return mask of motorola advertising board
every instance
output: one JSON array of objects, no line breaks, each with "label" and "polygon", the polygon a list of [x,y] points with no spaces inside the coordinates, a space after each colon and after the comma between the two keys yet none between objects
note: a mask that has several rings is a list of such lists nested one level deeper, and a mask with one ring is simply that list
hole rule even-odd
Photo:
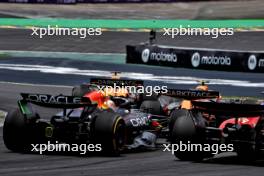
[{"label": "motorola advertising board", "polygon": [[260,72],[264,72],[264,52],[246,51],[227,50],[223,50],[200,48],[171,47],[167,46],[143,44],[143,45],[127,46],[127,53],[126,62],[129,63],[141,64],[154,65],[164,66],[179,67],[199,69],[217,70],[232,71],[237,71]]}]

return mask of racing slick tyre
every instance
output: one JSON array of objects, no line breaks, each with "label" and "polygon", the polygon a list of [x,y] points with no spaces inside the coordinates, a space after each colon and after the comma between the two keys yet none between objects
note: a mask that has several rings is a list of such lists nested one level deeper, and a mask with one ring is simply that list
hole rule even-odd
[{"label": "racing slick tyre", "polygon": [[143,112],[149,113],[155,115],[164,115],[164,112],[159,101],[157,100],[145,100],[147,101],[143,101],[140,107],[140,110]]},{"label": "racing slick tyre", "polygon": [[[194,120],[192,119],[196,118],[199,119],[203,118],[201,114],[199,113],[184,109],[180,109],[182,110],[176,111],[171,114],[171,123],[175,122],[174,123],[173,126],[169,123],[170,133],[171,139],[170,140],[172,145],[176,145],[178,146],[182,145],[186,146],[190,144],[197,144],[202,145],[205,141],[205,133],[204,135],[205,128],[205,124],[203,124],[199,127],[196,126]],[[200,161],[207,157],[211,156],[210,155],[209,153],[201,151],[191,151],[187,149],[187,151],[182,151],[178,150],[174,151],[174,154],[178,159],[188,161]],[[200,123],[204,123],[201,119]]]},{"label": "racing slick tyre", "polygon": [[105,110],[101,112],[100,112],[96,118],[95,118],[93,134],[94,140],[96,144],[101,144],[102,150],[103,153],[108,155],[115,156],[119,155],[120,153],[123,149],[125,144],[126,138],[125,121],[120,117],[121,116],[110,110]]},{"label": "racing slick tyre", "polygon": [[173,111],[172,112],[170,116],[169,123],[169,131],[172,131],[173,129],[173,127],[177,118],[181,116],[187,116],[189,112],[188,110],[184,109],[176,109]]},{"label": "racing slick tyre", "polygon": [[15,111],[9,112],[5,119],[3,129],[3,138],[5,146],[10,150],[16,152],[26,152],[30,151],[31,143],[33,143],[33,138],[34,132],[32,135],[30,128],[29,129],[26,123],[26,120],[23,115],[18,108]]}]

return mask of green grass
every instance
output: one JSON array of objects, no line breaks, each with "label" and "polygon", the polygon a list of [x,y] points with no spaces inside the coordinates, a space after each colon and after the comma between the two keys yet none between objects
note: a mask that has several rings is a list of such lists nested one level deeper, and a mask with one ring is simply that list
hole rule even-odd
[{"label": "green grass", "polygon": [[0,53],[0,59],[2,59],[10,57],[9,55],[4,53]]},{"label": "green grass", "polygon": [[0,18],[0,26],[8,26],[25,27],[29,27],[33,26],[38,27],[46,27],[49,25],[53,26],[58,25],[59,27],[78,28],[107,28],[118,29],[122,28],[141,29],[143,28],[148,29],[173,28],[179,28],[180,26],[185,27],[189,25],[194,28],[264,28],[264,19],[255,19],[227,20],[153,20],[155,19],[149,20],[114,20],[98,19],[94,20],[84,19],[72,19],[50,18],[29,19],[11,18]]}]

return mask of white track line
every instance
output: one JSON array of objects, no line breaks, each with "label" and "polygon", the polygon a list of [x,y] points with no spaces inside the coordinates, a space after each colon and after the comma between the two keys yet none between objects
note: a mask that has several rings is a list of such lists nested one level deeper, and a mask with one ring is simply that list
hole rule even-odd
[{"label": "white track line", "polygon": [[[249,80],[242,80],[220,79],[210,79],[201,77],[183,76],[160,76],[148,73],[123,72],[122,71],[121,76],[121,77],[131,79],[136,79],[152,81],[157,81],[163,83],[175,84],[180,85],[185,84],[189,85],[193,85],[197,84],[197,80],[204,80],[209,82],[209,84],[214,85],[225,85],[239,87],[259,87],[264,88],[264,82],[252,82]],[[76,75],[96,77],[111,77],[111,73],[110,71],[98,70],[81,70],[77,68],[67,67],[59,67],[44,65],[36,65],[16,64],[0,64],[0,69],[4,69],[18,71],[22,71],[48,73],[54,74],[71,75]]]},{"label": "white track line", "polygon": [[82,52],[66,52],[50,51],[32,51],[28,50],[30,51],[18,50],[0,50],[0,53],[13,54],[21,54],[25,53],[42,54],[42,53],[49,54],[59,54],[57,55],[64,54],[71,54],[76,55],[74,54],[83,55],[103,55],[107,56],[112,55],[119,55],[126,56],[126,54],[124,53],[102,53],[88,52],[90,53]]},{"label": "white track line", "polygon": [[0,84],[10,84],[17,85],[26,86],[41,87],[49,87],[64,88],[72,88],[73,86],[56,85],[42,84],[38,84],[24,83],[9,82],[4,81],[0,81]]}]

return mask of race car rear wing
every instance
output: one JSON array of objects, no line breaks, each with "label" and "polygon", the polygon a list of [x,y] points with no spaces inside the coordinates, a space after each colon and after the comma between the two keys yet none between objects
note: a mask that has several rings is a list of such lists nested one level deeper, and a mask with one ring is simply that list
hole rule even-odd
[{"label": "race car rear wing", "polygon": [[107,79],[95,78],[91,78],[90,80],[90,84],[100,85],[109,86],[133,86],[137,87],[139,86],[143,86],[143,83],[145,83],[141,80],[133,80],[117,79]]},{"label": "race car rear wing", "polygon": [[193,100],[192,103],[194,107],[194,110],[198,110],[198,111],[216,115],[221,115],[237,117],[252,117],[257,116],[264,115],[264,105],[256,104],[246,104],[238,103],[222,102],[202,101],[196,100],[198,101]]},{"label": "race car rear wing", "polygon": [[24,105],[28,103],[31,103],[40,106],[52,108],[56,108],[67,109],[84,107],[93,105],[90,100],[89,98],[83,97],[66,96],[62,95],[55,96],[46,94],[37,94],[21,93],[22,98],[23,99],[18,101],[19,105]]},{"label": "race car rear wing", "polygon": [[199,90],[181,89],[168,89],[167,93],[163,93],[162,95],[171,96],[171,97],[187,99],[188,100],[203,99],[207,99],[216,98],[220,97],[220,93],[216,91],[203,91]]}]

